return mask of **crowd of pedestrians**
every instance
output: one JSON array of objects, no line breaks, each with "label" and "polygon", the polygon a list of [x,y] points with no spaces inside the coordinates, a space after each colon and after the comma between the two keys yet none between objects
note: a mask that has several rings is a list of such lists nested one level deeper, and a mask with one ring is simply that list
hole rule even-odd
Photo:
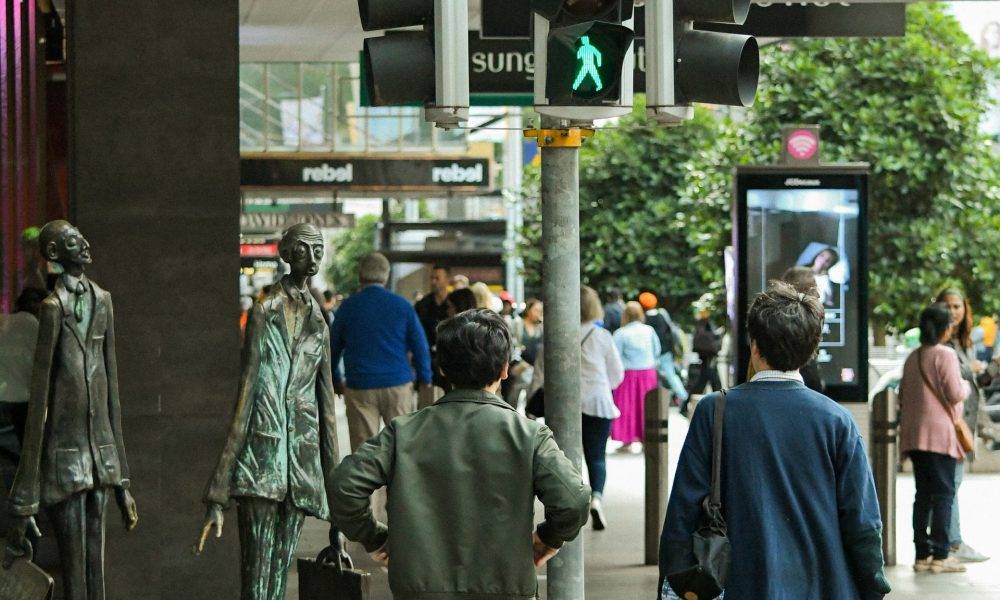
[{"label": "crowd of pedestrians", "polygon": [[[312,294],[330,329],[334,389],[344,397],[351,452],[334,472],[330,511],[336,527],[390,568],[390,586],[399,597],[471,598],[488,591],[495,598],[531,598],[538,592],[534,568],[545,563],[589,521],[596,532],[610,526],[604,503],[609,450],[642,451],[646,397],[663,386],[690,421],[660,538],[660,598],[684,597],[705,575],[702,543],[708,534],[725,537],[729,554],[726,598],[879,598],[890,591],[882,568],[882,528],[872,475],[861,434],[848,411],[824,395],[816,357],[825,321],[822,286],[814,268],[793,267],[752,301],[747,316],[751,358],[747,383],[725,390],[718,366],[726,334],[704,298],[693,306],[694,323],[689,333],[676,323],[654,292],[645,291],[631,299],[615,288],[604,299],[591,287],[580,287],[580,407],[586,480],[557,446],[544,418],[544,302],[533,298],[520,305],[513,296],[438,264],[430,270],[429,291],[414,304],[387,288],[391,266],[383,254],[371,253],[357,261],[358,290],[344,299],[331,292]],[[919,346],[904,362],[900,387],[900,456],[912,463],[916,488],[912,522],[916,572],[952,573],[965,571],[964,563],[989,559],[963,541],[958,499],[963,477],[980,437],[987,441],[1000,390],[1000,349],[994,317],[975,322],[966,294],[949,286],[919,314]],[[46,290],[26,289],[18,300],[16,314],[0,317],[0,408],[21,436],[39,307]],[[535,527],[532,520],[534,498],[543,504],[546,519]],[[252,298],[241,300],[241,316],[251,311]],[[294,336],[298,314],[285,315]],[[482,548],[490,548],[491,560],[481,561]]]}]

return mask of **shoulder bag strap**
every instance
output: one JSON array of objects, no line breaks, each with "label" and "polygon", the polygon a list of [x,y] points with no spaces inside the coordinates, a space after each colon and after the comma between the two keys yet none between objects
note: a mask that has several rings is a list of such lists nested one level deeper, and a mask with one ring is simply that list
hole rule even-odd
[{"label": "shoulder bag strap", "polygon": [[711,504],[715,507],[721,507],[721,474],[723,443],[723,433],[724,415],[727,390],[722,388],[715,402],[715,407],[713,435],[712,471],[711,494]]},{"label": "shoulder bag strap", "polygon": [[581,349],[583,346],[589,338],[594,332],[597,328],[595,324],[587,333],[583,338],[581,342]]},{"label": "shoulder bag strap", "polygon": [[917,358],[919,371],[924,383],[929,387],[934,395],[942,405],[952,421],[953,422],[957,419],[951,406],[941,394],[935,385],[929,379],[924,369],[922,360],[923,348],[917,350]]}]

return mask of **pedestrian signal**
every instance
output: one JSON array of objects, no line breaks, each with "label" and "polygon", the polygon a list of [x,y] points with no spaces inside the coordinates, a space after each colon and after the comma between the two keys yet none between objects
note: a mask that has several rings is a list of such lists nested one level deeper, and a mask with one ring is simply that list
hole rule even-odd
[{"label": "pedestrian signal", "polygon": [[536,58],[535,81],[535,108],[541,114],[577,120],[589,120],[623,115],[631,110],[632,97],[633,47],[634,32],[631,28],[633,9],[633,0],[534,0],[532,7],[535,12],[534,37]]}]

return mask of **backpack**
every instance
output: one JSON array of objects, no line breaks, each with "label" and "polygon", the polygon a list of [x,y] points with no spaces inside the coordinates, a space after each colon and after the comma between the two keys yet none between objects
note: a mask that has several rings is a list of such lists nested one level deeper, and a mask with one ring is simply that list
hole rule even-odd
[{"label": "backpack", "polygon": [[664,314],[663,309],[657,309],[651,313],[647,312],[646,324],[650,326],[655,332],[660,343],[661,350],[661,354],[672,353],[675,341],[671,325]]},{"label": "backpack", "polygon": [[710,323],[706,322],[699,322],[696,328],[693,340],[693,349],[698,355],[717,356],[721,350],[721,341],[719,337],[712,328]]}]

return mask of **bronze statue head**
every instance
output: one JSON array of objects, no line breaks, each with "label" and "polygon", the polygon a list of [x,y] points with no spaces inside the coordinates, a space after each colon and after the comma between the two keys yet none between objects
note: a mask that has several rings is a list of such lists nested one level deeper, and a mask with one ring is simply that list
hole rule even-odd
[{"label": "bronze statue head", "polygon": [[39,232],[38,241],[40,252],[45,259],[59,264],[68,270],[81,270],[86,265],[91,263],[90,245],[76,227],[64,220],[56,220],[45,224]]},{"label": "bronze statue head", "polygon": [[307,278],[317,274],[324,254],[324,242],[320,230],[314,225],[307,223],[301,223],[289,227],[284,233],[279,245],[279,256],[291,267],[291,275],[301,283]]}]

